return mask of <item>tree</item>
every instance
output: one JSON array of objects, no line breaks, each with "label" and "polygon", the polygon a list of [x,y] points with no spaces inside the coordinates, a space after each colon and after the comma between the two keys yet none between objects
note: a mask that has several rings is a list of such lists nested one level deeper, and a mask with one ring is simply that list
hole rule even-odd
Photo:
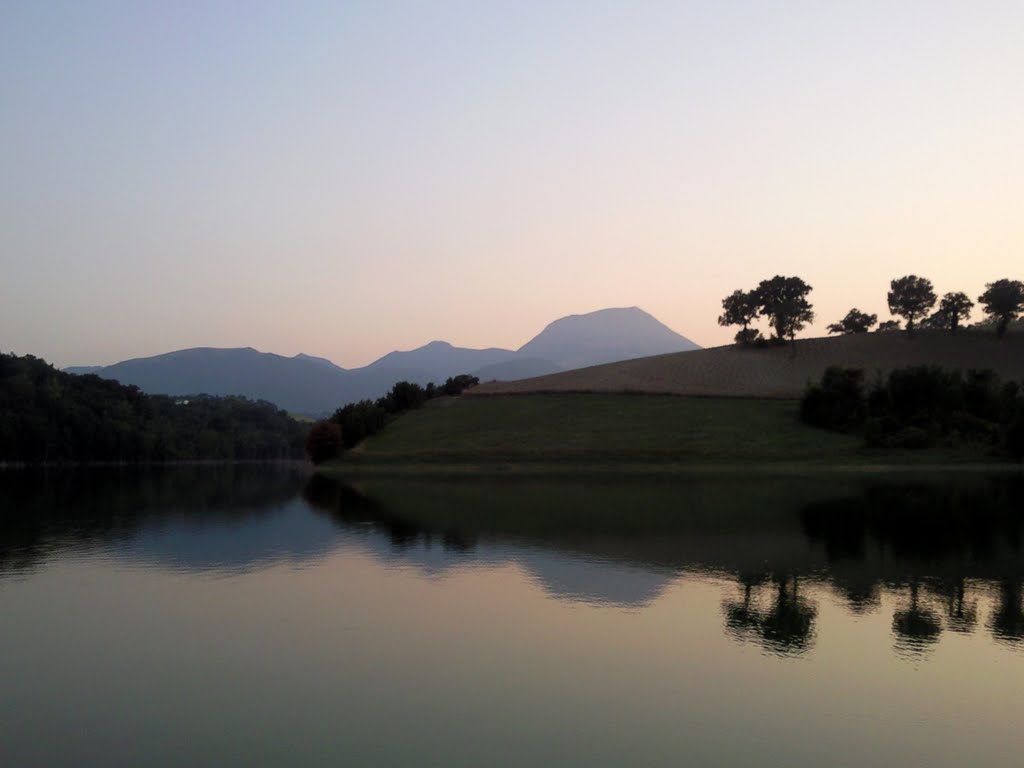
[{"label": "tree", "polygon": [[759,329],[747,328],[746,329],[742,329],[735,334],[734,341],[741,346],[749,346],[763,340],[763,337]]},{"label": "tree", "polygon": [[962,292],[952,292],[944,295],[940,303],[939,312],[945,322],[945,328],[949,329],[954,335],[958,332],[961,322],[969,319],[974,303]]},{"label": "tree", "polygon": [[887,320],[889,321],[884,321],[876,328],[876,332],[887,332],[900,330],[901,326],[900,322],[896,320]]},{"label": "tree", "polygon": [[760,313],[760,304],[755,292],[748,292],[737,290],[722,300],[723,314],[717,319],[720,326],[742,325],[742,329],[736,334],[736,342],[743,344],[755,340],[758,335],[756,331],[752,335],[748,326]]},{"label": "tree", "polygon": [[776,276],[771,279],[762,281],[754,292],[761,313],[767,317],[779,340],[787,339],[794,340],[796,333],[801,330],[814,319],[813,307],[807,300],[807,296],[813,288],[797,277]]},{"label": "tree", "polygon": [[842,320],[828,326],[829,335],[835,333],[844,335],[864,333],[868,332],[872,326],[877,323],[877,315],[860,312],[857,308],[850,310]]},{"label": "tree", "polygon": [[987,284],[985,293],[980,296],[978,300],[983,306],[984,313],[997,321],[996,327],[997,337],[1001,338],[1005,334],[1009,324],[1017,318],[1024,309],[1024,283],[1016,280],[1002,279],[995,282]]},{"label": "tree", "polygon": [[341,453],[343,447],[342,430],[337,424],[331,421],[320,421],[311,428],[306,438],[306,452],[312,464],[319,464],[336,457]]},{"label": "tree", "polygon": [[951,321],[941,307],[934,312],[920,321],[917,327],[922,330],[934,330],[939,331],[948,329]]},{"label": "tree", "polygon": [[933,307],[937,300],[931,281],[925,278],[913,275],[909,275],[891,281],[888,297],[888,305],[891,313],[906,318],[908,334],[913,334],[916,319],[926,316],[927,312]]}]

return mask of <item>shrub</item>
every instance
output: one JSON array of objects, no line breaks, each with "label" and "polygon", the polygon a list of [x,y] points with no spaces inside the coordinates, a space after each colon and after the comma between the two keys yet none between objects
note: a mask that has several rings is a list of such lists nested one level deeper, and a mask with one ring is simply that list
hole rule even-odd
[{"label": "shrub", "polygon": [[809,386],[800,405],[800,420],[812,425],[845,432],[860,431],[867,445],[894,448],[917,449],[940,445],[954,447],[968,445],[989,447],[1019,457],[1024,449],[1024,406],[1020,386],[1015,383],[1002,383],[993,371],[969,371],[966,375],[932,366],[919,366],[892,371],[886,380],[878,379],[865,397],[863,390],[863,372],[853,369],[831,368],[824,373],[821,383]]},{"label": "shrub", "polygon": [[1019,460],[1024,460],[1024,404],[1019,404],[1014,417],[1007,428],[1004,443],[1006,449],[1009,455]]},{"label": "shrub", "polygon": [[863,371],[858,369],[847,369],[836,367],[831,367],[826,370],[820,385],[810,385],[801,402],[800,417],[806,423],[839,431],[847,431],[862,424],[867,415],[867,403],[863,390]]},{"label": "shrub", "polygon": [[319,464],[336,457],[341,453],[343,446],[343,439],[341,427],[331,421],[322,421],[315,424],[310,430],[306,438],[306,452],[312,464]]},{"label": "shrub", "polygon": [[369,436],[381,430],[387,422],[388,414],[384,408],[370,400],[363,400],[356,403],[351,403],[337,410],[330,420],[341,428],[343,446],[346,450],[353,447]]}]

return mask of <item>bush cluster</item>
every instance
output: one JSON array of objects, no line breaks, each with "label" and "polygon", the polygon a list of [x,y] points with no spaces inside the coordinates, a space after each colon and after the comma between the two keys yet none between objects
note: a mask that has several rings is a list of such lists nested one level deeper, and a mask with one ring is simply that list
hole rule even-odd
[{"label": "bush cluster", "polygon": [[368,437],[379,431],[394,417],[404,412],[418,408],[431,399],[443,396],[456,396],[479,382],[478,378],[465,374],[447,378],[443,385],[429,383],[425,386],[403,380],[394,384],[388,393],[374,401],[368,399],[346,405],[339,409],[328,419],[314,425],[307,438],[307,455],[315,465],[339,456],[342,451],[351,449]]},{"label": "bush cluster", "polygon": [[1024,456],[1024,398],[1017,382],[1004,382],[991,370],[970,370],[965,374],[935,366],[920,366],[893,370],[886,379],[880,378],[869,388],[865,387],[864,372],[858,369],[831,367],[825,373],[820,383],[809,385],[800,404],[800,419],[806,423],[835,431],[861,433],[871,446],[913,449],[971,444],[986,446],[1018,458]]}]

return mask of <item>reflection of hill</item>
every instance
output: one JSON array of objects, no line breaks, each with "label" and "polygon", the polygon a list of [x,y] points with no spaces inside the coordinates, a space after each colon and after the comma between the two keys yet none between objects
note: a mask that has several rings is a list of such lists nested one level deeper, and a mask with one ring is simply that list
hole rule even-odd
[{"label": "reflection of hill", "polygon": [[120,548],[143,560],[192,569],[239,567],[321,547],[324,532],[309,532],[308,515],[299,507],[289,504],[303,483],[303,473],[296,468],[275,468],[263,465],[194,466],[141,469],[102,468],[0,472],[0,575],[34,567],[51,556],[69,550],[87,551]]},{"label": "reflection of hill", "polygon": [[[304,494],[308,503],[351,532],[364,534],[366,547],[384,559],[397,558],[427,573],[439,573],[462,562],[454,555],[471,553],[474,559],[496,564],[514,561],[528,572],[549,594],[570,600],[622,606],[642,606],[656,598],[673,577],[675,573],[633,566],[616,559],[602,558],[599,562],[564,549],[547,545],[530,546],[521,541],[505,542],[484,532],[470,532],[457,527],[435,528],[391,510],[370,497],[364,496],[337,482],[315,474],[307,485]],[[391,547],[381,547],[382,538],[372,539],[371,534],[382,535]],[[478,550],[477,545],[481,540],[490,544],[485,550]]]},{"label": "reflection of hill", "polygon": [[[924,651],[944,629],[969,634],[979,624],[979,596],[965,586],[970,582],[1002,584],[1002,598],[988,622],[990,630],[1006,640],[1024,636],[1019,585],[1024,578],[1021,544],[1024,527],[1024,481],[1017,476],[917,478],[856,475],[756,478],[704,475],[672,480],[617,481],[459,480],[455,482],[389,479],[365,482],[359,490],[336,491],[332,515],[343,524],[353,516],[372,522],[409,551],[417,541],[440,541],[465,553],[484,541],[491,552],[509,548],[552,594],[613,604],[644,604],[678,573],[693,571],[727,574],[743,584],[743,598],[723,605],[727,627],[734,636],[755,640],[773,653],[801,653],[813,642],[816,608],[800,594],[800,583],[825,582],[854,613],[877,610],[884,592],[899,592],[902,604],[891,623],[899,647]],[[648,573],[653,577],[645,586],[635,579],[623,591],[622,573],[606,579],[610,564],[618,564],[623,573]],[[537,559],[545,551],[558,553],[558,559]],[[332,481],[316,478],[326,489]]]}]

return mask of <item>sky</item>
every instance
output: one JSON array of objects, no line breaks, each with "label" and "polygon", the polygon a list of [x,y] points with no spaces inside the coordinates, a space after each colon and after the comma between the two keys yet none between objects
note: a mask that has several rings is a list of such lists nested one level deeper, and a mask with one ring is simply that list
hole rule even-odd
[{"label": "sky", "polygon": [[798,275],[809,283],[818,320],[803,335],[817,336],[854,306],[885,318],[889,280],[910,273],[929,276],[939,294],[962,290],[975,299],[993,279],[1024,277],[1024,2],[1006,1],[717,2],[564,0],[373,2],[74,2],[0,0],[0,350],[41,356],[58,365],[102,364],[194,346],[247,347],[290,355],[305,351],[351,367],[440,338],[461,346],[519,347],[557,317],[609,307],[638,306],[703,346],[729,343],[735,330],[717,326],[723,296],[777,274]]}]

